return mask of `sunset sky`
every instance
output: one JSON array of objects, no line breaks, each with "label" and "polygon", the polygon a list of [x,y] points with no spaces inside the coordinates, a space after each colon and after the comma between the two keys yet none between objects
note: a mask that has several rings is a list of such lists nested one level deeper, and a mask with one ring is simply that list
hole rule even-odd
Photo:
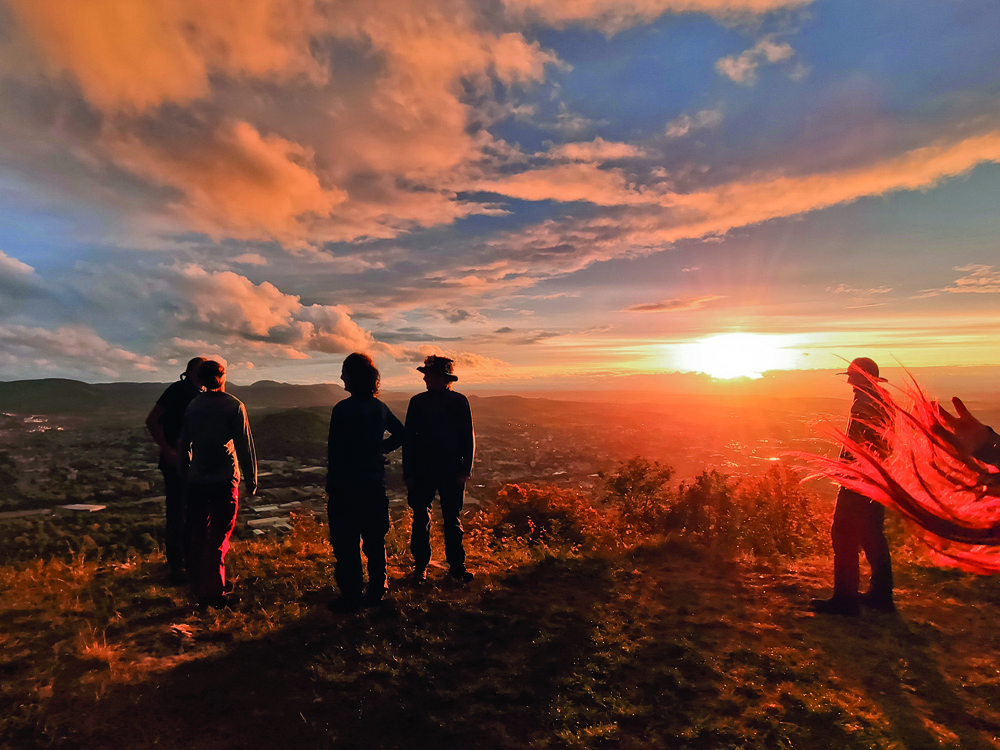
[{"label": "sunset sky", "polygon": [[233,381],[335,382],[344,354],[361,349],[373,354],[390,386],[420,383],[412,367],[430,352],[456,357],[462,382],[524,387],[617,374],[706,369],[728,356],[754,370],[834,367],[859,354],[910,366],[1000,364],[1000,5],[994,0],[262,0],[0,0],[0,379],[67,377],[85,380],[172,380],[191,355],[219,354],[229,361]]}]

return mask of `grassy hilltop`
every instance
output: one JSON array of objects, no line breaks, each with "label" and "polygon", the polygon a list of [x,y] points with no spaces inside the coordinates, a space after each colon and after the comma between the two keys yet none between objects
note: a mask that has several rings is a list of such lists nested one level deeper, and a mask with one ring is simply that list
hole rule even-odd
[{"label": "grassy hilltop", "polygon": [[926,567],[895,528],[899,615],[867,613],[855,619],[814,617],[805,603],[830,584],[826,536],[829,508],[804,493],[780,470],[736,483],[712,471],[678,486],[662,467],[637,460],[619,466],[598,498],[564,488],[512,485],[466,525],[474,583],[462,587],[434,568],[429,584],[417,588],[407,583],[406,529],[397,522],[388,539],[392,588],[388,604],[348,617],[329,613],[333,562],[323,524],[301,515],[288,537],[237,542],[229,557],[241,599],[229,610],[199,614],[183,589],[165,587],[160,553],[108,555],[90,548],[68,557],[0,565],[0,746],[12,748],[302,748],[984,748],[1000,744],[1000,688],[994,608],[1000,597],[997,581]]}]

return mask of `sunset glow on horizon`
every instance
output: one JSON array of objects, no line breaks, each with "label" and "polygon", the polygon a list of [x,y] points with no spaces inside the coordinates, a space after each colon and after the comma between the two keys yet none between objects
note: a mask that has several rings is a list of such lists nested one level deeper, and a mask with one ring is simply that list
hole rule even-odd
[{"label": "sunset glow on horizon", "polygon": [[501,386],[585,382],[605,375],[700,372],[723,381],[787,369],[835,370],[855,355],[911,367],[1000,364],[1000,43],[1000,6],[989,0],[905,3],[813,0],[536,0],[327,3],[316,0],[92,0],[0,0],[0,379],[173,380],[191,355],[223,356],[235,381],[336,382],[344,354],[360,349],[375,357],[389,384],[420,386],[413,367],[431,352],[454,357],[463,383]]},{"label": "sunset glow on horizon", "polygon": [[775,337],[749,333],[728,333],[709,337],[693,343],[684,345],[680,357],[680,370],[702,372],[720,380],[744,377],[753,379],[760,378],[765,371],[795,369],[796,353],[778,343]]}]

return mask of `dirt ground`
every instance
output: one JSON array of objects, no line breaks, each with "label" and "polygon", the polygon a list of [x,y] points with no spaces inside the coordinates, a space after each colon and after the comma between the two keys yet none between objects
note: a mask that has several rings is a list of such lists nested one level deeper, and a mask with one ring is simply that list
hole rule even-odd
[{"label": "dirt ground", "polygon": [[[995,627],[1000,581],[912,565],[897,567],[897,614],[865,612],[859,617],[815,616],[806,605],[830,583],[829,559],[794,563],[721,559],[693,545],[658,543],[614,554],[556,555],[503,568],[480,560],[479,576],[467,587],[451,582],[439,568],[424,586],[410,585],[401,566],[390,569],[395,582],[389,602],[356,615],[329,613],[328,563],[304,557],[313,574],[294,586],[261,576],[240,581],[245,594],[233,610],[201,615],[181,597],[149,586],[150,568],[142,565],[79,576],[75,606],[69,577],[66,590],[0,604],[2,747],[115,748],[557,748],[1000,748],[1000,631]],[[80,634],[81,621],[93,622],[106,613],[112,624]],[[80,602],[88,597],[104,602],[94,609]]]}]

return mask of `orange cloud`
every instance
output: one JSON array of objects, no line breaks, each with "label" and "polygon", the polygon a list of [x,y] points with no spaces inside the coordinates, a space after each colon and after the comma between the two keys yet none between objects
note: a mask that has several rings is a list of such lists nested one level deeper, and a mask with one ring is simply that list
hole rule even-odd
[{"label": "orange cloud", "polygon": [[649,303],[634,305],[624,309],[630,312],[672,312],[687,311],[699,309],[714,301],[725,298],[718,295],[704,295],[697,297],[676,298],[654,303]]},{"label": "orange cloud", "polygon": [[583,201],[599,205],[621,205],[652,202],[626,180],[619,170],[603,170],[592,164],[578,164],[574,163],[520,173],[499,180],[482,180],[477,183],[476,189],[496,193],[523,200],[553,200],[565,202]]},{"label": "orange cloud", "polygon": [[347,199],[347,193],[336,188],[324,188],[310,166],[314,155],[307,149],[277,136],[263,136],[247,122],[229,122],[220,126],[209,143],[187,144],[183,150],[171,151],[165,147],[146,143],[136,137],[109,131],[102,145],[117,164],[156,182],[176,188],[182,195],[176,206],[183,217],[196,229],[214,236],[222,235],[248,239],[293,237],[301,234],[310,217],[326,216]]},{"label": "orange cloud", "polygon": [[492,279],[518,275],[521,283],[549,275],[570,273],[599,261],[659,251],[676,241],[723,235],[735,228],[797,215],[896,191],[929,189],[985,163],[1000,162],[1000,132],[991,132],[953,142],[942,141],[867,165],[842,170],[796,176],[775,176],[736,181],[689,193],[668,192],[656,188],[634,189],[618,172],[598,170],[590,165],[573,165],[527,173],[492,183],[489,188],[529,200],[587,200],[603,206],[620,206],[624,209],[585,220],[549,221],[486,243],[489,251],[479,267],[466,264],[464,273],[478,276],[487,268]]},{"label": "orange cloud", "polygon": [[637,147],[630,144],[617,142],[609,142],[597,136],[593,141],[570,143],[559,146],[550,150],[546,156],[552,159],[597,163],[619,159],[643,157],[645,153]]},{"label": "orange cloud", "polygon": [[658,232],[663,239],[695,238],[711,234],[722,234],[735,227],[753,224],[774,218],[791,216],[855,201],[861,198],[906,190],[924,190],[969,171],[980,164],[1000,162],[1000,132],[991,132],[954,142],[942,141],[869,165],[839,171],[792,177],[781,176],[750,181],[737,181],[699,192],[664,196],[663,205],[676,210],[683,218],[675,228],[668,228]]},{"label": "orange cloud", "polygon": [[409,355],[396,347],[376,341],[371,334],[353,320],[350,308],[343,305],[304,305],[299,296],[285,293],[269,282],[254,284],[251,280],[230,271],[212,272],[194,264],[182,267],[161,269],[161,276],[149,285],[148,293],[165,299],[163,306],[171,311],[170,316],[183,335],[176,337],[177,347],[189,351],[207,351],[209,346],[205,341],[193,342],[189,337],[192,330],[207,330],[216,335],[210,350],[245,359],[250,352],[278,359],[309,359],[310,352],[345,353],[353,351],[369,351],[405,360]]},{"label": "orange cloud", "polygon": [[723,57],[715,63],[717,71],[737,83],[751,84],[755,81],[757,68],[764,62],[773,64],[787,60],[794,55],[794,51],[789,44],[768,39],[762,39],[753,48],[746,50],[738,56]]},{"label": "orange cloud", "polygon": [[17,21],[43,52],[52,68],[70,74],[90,101],[106,111],[147,109],[169,101],[185,103],[208,95],[211,75],[218,72],[230,75],[289,77],[302,74],[319,83],[326,74],[308,50],[309,31],[322,27],[315,0],[172,0],[163,3],[149,0],[91,0],[67,3],[60,0],[9,0]]},{"label": "orange cloud", "polygon": [[[485,15],[476,4],[450,0],[371,0],[365,3],[330,3],[319,0],[170,0],[102,0],[65,4],[55,0],[14,0],[21,40],[30,38],[51,70],[65,72],[105,117],[104,152],[95,154],[86,146],[78,152],[98,162],[107,159],[150,182],[175,188],[180,193],[175,212],[191,230],[244,239],[276,238],[295,248],[306,242],[391,238],[414,227],[445,224],[475,213],[495,213],[496,207],[457,199],[479,173],[485,160],[506,148],[486,131],[487,124],[506,114],[491,95],[494,82],[511,85],[540,81],[556,57],[508,27],[497,31],[497,17]],[[156,109],[165,102],[191,108],[198,103],[193,127],[210,127],[203,114],[219,107],[233,114],[231,122],[166,143],[176,110]],[[267,111],[265,106],[281,107],[282,92],[254,86],[260,81],[286,80],[298,75],[309,89],[287,118]],[[329,69],[330,53],[313,58],[316,46],[365,50],[357,61],[339,63],[343,69]],[[479,90],[482,104],[470,104],[469,90]],[[303,119],[301,101],[310,103]]]},{"label": "orange cloud", "polygon": [[52,68],[70,74],[90,101],[105,110],[146,109],[167,101],[186,102],[208,95],[211,74],[289,77],[302,74],[320,82],[326,74],[308,52],[308,31],[319,19],[313,0],[180,0],[153,3],[146,0],[91,0],[67,3],[56,0],[9,0],[17,20],[43,52]]},{"label": "orange cloud", "polygon": [[573,23],[584,23],[595,26],[610,33],[644,22],[650,21],[666,13],[680,13],[697,12],[724,17],[749,14],[762,14],[809,4],[812,0],[503,0],[505,7],[513,14],[537,18],[556,26],[563,26]]}]

